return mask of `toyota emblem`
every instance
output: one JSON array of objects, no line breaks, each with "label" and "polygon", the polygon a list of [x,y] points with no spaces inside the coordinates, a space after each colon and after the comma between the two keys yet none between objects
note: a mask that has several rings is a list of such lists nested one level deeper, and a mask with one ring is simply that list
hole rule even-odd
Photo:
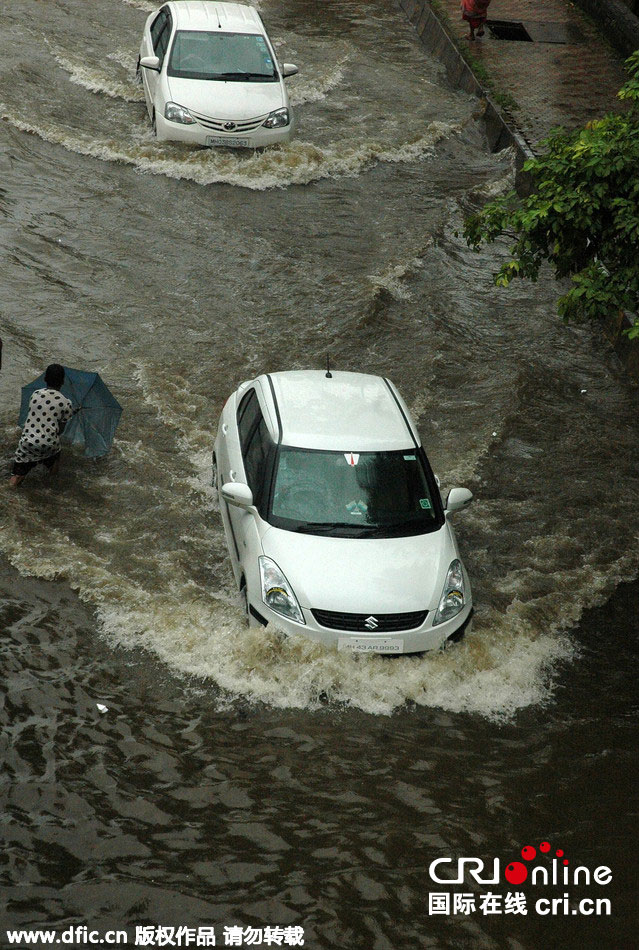
[{"label": "toyota emblem", "polygon": [[236,129],[236,123],[232,121],[229,121],[224,124],[224,129],[227,131],[232,131]]}]

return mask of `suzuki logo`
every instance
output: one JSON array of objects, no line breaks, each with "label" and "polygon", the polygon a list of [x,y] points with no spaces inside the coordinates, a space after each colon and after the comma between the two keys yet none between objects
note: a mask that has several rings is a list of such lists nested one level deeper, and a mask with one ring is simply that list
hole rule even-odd
[{"label": "suzuki logo", "polygon": [[236,123],[232,121],[229,121],[224,124],[224,129],[228,131],[233,131],[236,127]]},{"label": "suzuki logo", "polygon": [[364,622],[365,627],[370,630],[375,630],[379,625],[377,619],[373,616],[369,616]]}]

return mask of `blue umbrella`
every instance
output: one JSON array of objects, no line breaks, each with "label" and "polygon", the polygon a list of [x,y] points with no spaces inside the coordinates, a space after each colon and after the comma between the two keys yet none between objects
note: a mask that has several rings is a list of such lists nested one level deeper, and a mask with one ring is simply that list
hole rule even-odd
[{"label": "blue umbrella", "polygon": [[[68,397],[77,411],[67,424],[61,438],[64,443],[83,445],[85,456],[96,458],[104,455],[109,451],[122,412],[122,408],[97,373],[85,372],[65,367],[65,380],[61,390],[62,394]],[[34,391],[45,387],[44,374],[22,388],[20,415],[18,425],[23,426],[27,417],[30,398]]]}]

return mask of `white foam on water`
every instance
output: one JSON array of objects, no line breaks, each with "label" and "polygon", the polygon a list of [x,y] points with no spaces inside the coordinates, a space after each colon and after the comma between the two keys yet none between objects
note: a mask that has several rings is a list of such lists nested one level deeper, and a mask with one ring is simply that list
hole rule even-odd
[{"label": "white foam on water", "polygon": [[381,275],[368,275],[367,279],[376,290],[383,290],[390,294],[393,298],[399,301],[412,299],[411,291],[405,286],[404,279],[413,272],[423,266],[421,258],[415,257],[409,261],[402,263],[389,264]]},{"label": "white foam on water", "polygon": [[150,13],[160,8],[161,2],[156,3],[151,0],[121,0],[125,5]]},{"label": "white foam on water", "polygon": [[[132,543],[130,515],[97,528],[84,526],[84,542],[74,535],[86,514],[78,501],[69,516],[66,500],[60,499],[55,509],[48,510],[26,492],[4,499],[7,515],[2,519],[1,542],[8,559],[24,575],[64,579],[95,612],[99,630],[110,645],[150,651],[177,673],[197,677],[203,687],[211,687],[214,702],[227,703],[237,698],[284,708],[314,709],[326,702],[348,705],[376,715],[387,715],[408,704],[476,714],[498,721],[513,716],[518,710],[551,700],[559,665],[577,656],[576,648],[564,631],[577,623],[584,609],[604,602],[619,581],[634,577],[639,567],[639,547],[605,567],[566,558],[571,540],[560,535],[531,538],[523,559],[501,581],[487,580],[510,603],[502,610],[482,604],[482,592],[475,590],[477,613],[473,630],[461,644],[423,656],[387,657],[345,654],[326,649],[301,636],[287,637],[274,628],[246,629],[238,605],[219,521],[206,517],[199,495],[193,497],[191,480],[200,494],[212,491],[191,474],[181,477],[182,464],[166,489],[154,489],[155,507],[165,511],[162,524],[178,525],[179,543],[162,544],[157,522],[142,514],[135,530],[141,534],[131,567],[120,551]],[[124,446],[134,474],[127,492],[135,491],[135,462],[137,450],[152,454],[154,448],[131,443]],[[108,476],[101,480],[108,504],[115,504],[124,489],[118,481],[110,493]],[[215,550],[217,567],[203,579],[201,566]],[[185,441],[196,453],[202,449],[199,437]],[[180,413],[166,415],[182,429]],[[480,517],[485,529],[491,511]],[[154,462],[145,456],[144,468]],[[27,518],[30,532],[22,530]]]},{"label": "white foam on water", "polygon": [[439,707],[456,712],[474,712],[489,718],[506,718],[521,708],[547,700],[551,693],[551,667],[573,653],[568,640],[544,635],[533,639],[515,636],[509,641],[489,633],[470,637],[463,646],[423,656],[389,658],[365,655],[357,656],[326,649],[303,637],[287,637],[274,629],[246,629],[236,610],[182,598],[179,608],[173,598],[158,597],[133,610],[111,609],[99,611],[104,633],[109,641],[131,648],[142,646],[151,650],[173,668],[217,685],[229,694],[281,708],[316,708],[324,701],[353,706],[371,714],[386,715],[410,702],[422,706]]},{"label": "white foam on water", "polygon": [[311,67],[305,68],[304,72],[297,75],[289,81],[288,90],[291,105],[296,106],[325,99],[328,93],[343,81],[348,58],[347,56],[333,64],[330,69],[315,76]]},{"label": "white foam on water", "polygon": [[261,152],[240,153],[229,150],[200,149],[156,142],[149,133],[141,136],[138,130],[132,130],[130,142],[94,138],[90,135],[58,126],[38,124],[11,112],[4,104],[0,104],[0,115],[17,129],[36,135],[48,142],[62,146],[73,152],[101,160],[129,164],[144,172],[207,185],[221,183],[257,190],[309,183],[328,178],[356,177],[378,163],[410,163],[423,160],[433,154],[436,143],[459,130],[458,123],[431,122],[422,136],[413,140],[398,144],[367,141],[350,145],[345,142],[323,148],[307,142],[295,141],[288,145],[272,147]]},{"label": "white foam on water", "polygon": [[498,630],[485,624],[458,647],[422,656],[386,657],[346,654],[326,649],[303,637],[286,637],[274,628],[247,629],[228,589],[218,596],[184,579],[171,559],[164,562],[163,576],[158,576],[152,590],[115,571],[97,553],[78,548],[65,535],[52,531],[34,555],[32,544],[14,537],[7,547],[8,558],[21,573],[52,579],[65,577],[83,600],[95,609],[100,631],[110,645],[150,651],[178,673],[196,677],[203,684],[225,691],[217,700],[226,703],[236,697],[277,707],[314,709],[326,702],[348,705],[374,715],[388,715],[409,703],[501,719],[512,716],[517,710],[547,700],[552,694],[552,670],[557,663],[575,653],[567,639],[545,633],[534,637],[513,611],[510,618],[501,618]]},{"label": "white foam on water", "polygon": [[[51,53],[58,64],[69,76],[70,81],[94,93],[106,95],[111,98],[119,99],[131,102],[139,102],[144,101],[144,93],[141,86],[136,83],[134,77],[127,79],[119,78],[97,68],[73,59],[69,55],[51,48]],[[110,58],[115,59],[113,53]]]},{"label": "white foam on water", "polygon": [[127,71],[133,80],[135,77],[135,69],[138,54],[137,49],[119,49],[107,54],[106,58],[115,62]]},{"label": "white foam on water", "polygon": [[210,417],[210,406],[207,401],[190,393],[188,381],[176,374],[170,379],[164,379],[161,393],[154,388],[146,367],[141,363],[135,363],[133,377],[141,389],[145,404],[154,409],[160,422],[171,427],[175,431],[180,452],[195,471],[195,475],[187,474],[183,477],[184,487],[200,495],[200,500],[209,511],[217,511],[219,507],[217,493],[211,484],[213,446],[216,428],[198,424],[198,420]]},{"label": "white foam on water", "polygon": [[151,590],[112,573],[85,551],[75,551],[67,539],[64,571],[57,557],[40,552],[35,561],[29,546],[10,546],[9,559],[24,574],[50,578],[66,576],[81,598],[95,609],[101,633],[112,646],[149,650],[177,673],[198,677],[202,684],[224,690],[222,701],[238,698],[282,708],[316,709],[324,702],[344,704],[374,715],[388,715],[409,703],[456,712],[474,713],[495,720],[511,717],[518,710],[551,698],[554,666],[575,654],[568,639],[543,633],[534,637],[517,623],[516,616],[502,618],[498,630],[483,625],[462,644],[442,652],[402,657],[359,656],[328,650],[301,636],[288,637],[271,628],[247,629],[229,591],[217,596],[168,574],[172,562],[166,564],[167,575]]}]

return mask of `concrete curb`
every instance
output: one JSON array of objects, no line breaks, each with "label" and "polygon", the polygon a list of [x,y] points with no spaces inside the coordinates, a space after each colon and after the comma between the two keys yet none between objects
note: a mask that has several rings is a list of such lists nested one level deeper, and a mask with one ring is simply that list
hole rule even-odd
[{"label": "concrete curb", "polygon": [[[524,161],[536,156],[521,134],[495,104],[462,55],[454,39],[434,12],[428,0],[397,0],[410,20],[427,50],[445,66],[448,80],[452,85],[478,97],[486,104],[481,118],[491,150],[495,152],[512,145],[516,154],[516,170],[515,183],[518,193],[524,196],[529,190],[528,176],[523,170]],[[623,314],[616,320],[611,320],[604,327],[605,333],[626,370],[635,380],[639,380],[639,345],[630,341],[623,331],[634,324],[629,314]],[[639,38],[639,20],[617,0],[577,0],[577,3],[601,23],[615,23],[615,31],[629,19],[633,21]],[[626,40],[635,34],[626,32]]]},{"label": "concrete curb", "polygon": [[639,46],[639,18],[620,0],[575,0],[576,4],[592,17],[599,27],[613,45],[626,57],[630,56]]},{"label": "concrete curb", "polygon": [[527,189],[526,176],[522,169],[524,162],[534,157],[534,153],[521,134],[493,101],[488,91],[483,87],[462,55],[454,39],[432,9],[428,0],[398,0],[427,50],[445,66],[447,77],[452,86],[475,95],[485,103],[481,120],[485,130],[491,152],[499,151],[507,147],[514,147],[516,154],[516,188],[524,194]]}]

